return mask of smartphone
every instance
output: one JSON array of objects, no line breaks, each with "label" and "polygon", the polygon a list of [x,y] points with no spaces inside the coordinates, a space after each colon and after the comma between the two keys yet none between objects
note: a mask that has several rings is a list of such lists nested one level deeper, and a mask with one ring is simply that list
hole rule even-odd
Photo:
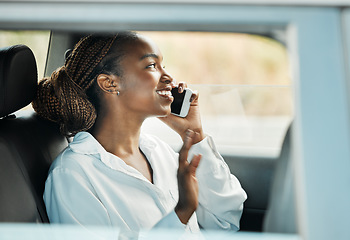
[{"label": "smartphone", "polygon": [[178,91],[178,87],[176,87],[171,90],[174,99],[171,105],[171,113],[175,115],[183,118],[187,116],[190,106],[190,101],[192,94],[193,93],[191,89],[187,88],[186,87],[182,93],[179,93]]}]

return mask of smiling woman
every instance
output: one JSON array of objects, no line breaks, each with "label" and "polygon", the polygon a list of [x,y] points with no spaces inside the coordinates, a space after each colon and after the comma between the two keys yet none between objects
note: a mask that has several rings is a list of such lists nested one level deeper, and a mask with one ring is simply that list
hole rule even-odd
[{"label": "smiling woman", "polygon": [[[193,100],[188,114],[184,119],[170,114],[170,107],[173,97],[168,94],[176,85],[181,93],[187,85],[183,82],[175,85],[171,76],[162,66],[162,53],[152,40],[141,35],[131,32],[121,32],[114,35],[89,35],[81,39],[67,58],[65,64],[39,83],[37,96],[33,103],[34,110],[43,117],[60,124],[62,133],[74,138],[67,148],[58,156],[51,166],[45,186],[44,199],[50,223],[68,223],[86,225],[110,225],[133,231],[160,227],[164,227],[199,232],[199,226],[208,229],[238,230],[244,202],[247,197],[237,178],[233,175],[216,149],[212,138],[204,133],[201,125],[197,93],[192,95]],[[181,137],[184,142],[181,151],[177,153],[157,137],[141,133],[141,126],[146,118],[152,116],[158,117]]]}]

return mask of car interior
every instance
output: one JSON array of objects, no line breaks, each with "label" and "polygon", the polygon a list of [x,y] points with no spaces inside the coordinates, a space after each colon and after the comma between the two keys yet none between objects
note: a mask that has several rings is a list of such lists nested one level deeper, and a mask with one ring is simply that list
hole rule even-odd
[{"label": "car interior", "polygon": [[[22,108],[30,104],[36,93],[36,88],[38,80],[36,61],[31,49],[24,45],[15,45],[0,49],[0,156],[0,196],[0,222],[26,222],[49,223],[42,196],[48,169],[58,153],[68,146],[69,140],[60,134],[59,126],[47,120],[41,118],[32,110],[22,110]],[[255,156],[236,156],[222,154],[225,160],[233,173],[240,181],[248,196],[241,220],[240,231],[293,233],[297,233],[296,224],[295,209],[293,199],[293,166],[291,162],[291,125],[286,132],[280,152],[277,157]],[[73,47],[83,33],[68,33],[52,32],[51,36],[46,67],[47,74],[63,64],[65,52]]]}]

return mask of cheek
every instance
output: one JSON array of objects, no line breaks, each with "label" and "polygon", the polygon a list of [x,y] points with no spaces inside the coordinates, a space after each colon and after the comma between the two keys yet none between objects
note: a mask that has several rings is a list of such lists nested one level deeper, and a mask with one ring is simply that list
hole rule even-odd
[{"label": "cheek", "polygon": [[156,88],[158,84],[161,75],[155,72],[139,71],[132,71],[131,73],[127,75],[124,79],[125,86],[128,88],[134,89],[139,88]]},{"label": "cheek", "polygon": [[141,81],[135,81],[135,79],[129,79],[129,81],[121,90],[126,97],[131,100],[132,99],[140,104],[140,102],[145,103],[149,101],[153,101],[156,95],[156,92],[157,84],[154,83],[154,81],[149,81],[149,79],[142,78]]}]

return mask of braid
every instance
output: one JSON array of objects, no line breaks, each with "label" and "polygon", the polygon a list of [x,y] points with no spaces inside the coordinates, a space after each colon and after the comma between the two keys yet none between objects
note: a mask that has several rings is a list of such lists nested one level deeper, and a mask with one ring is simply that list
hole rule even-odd
[{"label": "braid", "polygon": [[[61,131],[64,135],[71,136],[80,131],[85,131],[91,128],[95,122],[97,115],[94,105],[90,100],[86,93],[91,92],[89,88],[96,85],[96,79],[104,67],[103,64],[114,66],[113,61],[118,61],[110,57],[109,63],[102,63],[108,54],[118,35],[110,36],[99,36],[89,35],[78,42],[71,54],[66,60],[65,65],[61,67],[52,73],[51,77],[45,78],[39,82],[36,99],[32,103],[34,110],[41,116],[49,120],[59,123]],[[132,33],[124,33],[124,35],[132,36],[135,38],[136,34]],[[131,37],[124,37],[125,43]]]},{"label": "braid", "polygon": [[[107,54],[113,43],[117,35],[110,38],[100,37],[93,37],[90,35],[81,40],[76,46],[72,53],[70,58],[68,58],[65,64],[67,74],[71,79],[73,81],[85,91],[91,85],[94,80],[95,79],[90,76],[97,66]],[[84,51],[85,54],[79,54]]]}]

